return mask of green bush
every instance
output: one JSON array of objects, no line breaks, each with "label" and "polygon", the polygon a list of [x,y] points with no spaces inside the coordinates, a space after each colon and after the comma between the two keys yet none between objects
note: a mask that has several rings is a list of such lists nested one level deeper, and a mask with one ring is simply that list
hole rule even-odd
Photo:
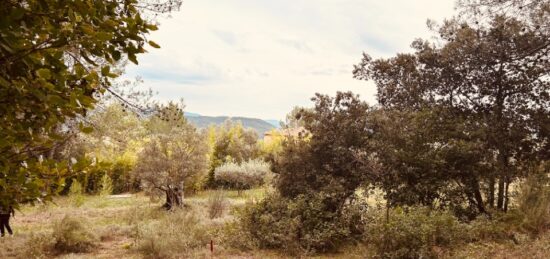
[{"label": "green bush", "polygon": [[463,235],[462,229],[460,223],[451,213],[439,211],[434,211],[427,208],[409,208],[407,212],[400,208],[396,208],[391,211],[389,221],[386,220],[385,215],[382,211],[371,212],[369,222],[367,225],[365,239],[376,251],[377,256],[381,258],[437,258],[441,256],[438,248],[449,247],[458,242]]},{"label": "green bush", "polygon": [[264,161],[258,160],[250,160],[239,164],[232,162],[226,163],[215,169],[215,180],[218,186],[220,186],[232,189],[244,190],[263,185],[272,174],[270,170],[270,165]]},{"label": "green bush", "polygon": [[111,178],[106,174],[105,173],[101,179],[101,184],[100,195],[104,195],[103,196],[107,195],[111,195],[113,192],[113,183]]},{"label": "green bush", "polygon": [[79,207],[83,204],[85,199],[83,195],[83,188],[79,181],[75,179],[72,180],[69,192],[70,203],[71,202],[73,206],[78,207]]},{"label": "green bush", "polygon": [[[307,196],[301,195],[294,199],[286,199],[274,193],[256,204],[245,206],[238,214],[239,222],[228,226],[229,236],[235,238],[238,242],[229,240],[228,243],[236,244],[240,242],[245,244],[244,248],[252,248],[249,246],[255,246],[259,248],[282,249],[292,254],[308,254],[312,253],[334,251],[344,243],[360,237],[362,233],[362,223],[359,210],[352,206],[345,207],[339,212],[331,212],[326,206],[324,194],[320,193]],[[238,245],[241,249],[243,245]]]},{"label": "green bush", "polygon": [[62,220],[54,225],[54,231],[52,235],[55,241],[54,245],[54,249],[58,252],[65,253],[70,253],[87,252],[96,246],[95,243],[97,238],[93,234],[85,225],[81,219],[76,218],[66,215]]},{"label": "green bush", "polygon": [[467,234],[463,236],[463,240],[469,242],[492,241],[496,241],[511,240],[519,225],[518,221],[520,221],[522,217],[510,212],[507,214],[494,214],[492,220],[482,215],[474,220],[467,223],[464,223],[462,227]]}]

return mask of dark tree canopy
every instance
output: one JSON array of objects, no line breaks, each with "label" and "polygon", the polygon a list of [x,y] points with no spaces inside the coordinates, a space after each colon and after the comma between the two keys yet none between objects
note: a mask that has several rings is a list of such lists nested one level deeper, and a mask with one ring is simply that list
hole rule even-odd
[{"label": "dark tree canopy", "polygon": [[[493,170],[484,170],[488,189],[488,204],[494,206],[494,181],[498,180],[497,208],[506,210],[509,186],[519,174],[520,168],[530,161],[548,159],[549,140],[550,82],[548,75],[550,71],[550,46],[544,44],[548,39],[537,31],[536,27],[527,26],[524,22],[510,17],[496,16],[486,25],[471,25],[456,19],[446,21],[438,30],[440,44],[419,40],[414,41],[412,45],[416,52],[410,54],[399,54],[394,58],[374,60],[365,54],[361,63],[356,66],[354,73],[356,78],[374,81],[378,88],[377,97],[383,109],[410,112],[437,111],[438,115],[434,119],[443,125],[450,123],[460,130],[436,131],[433,140],[426,139],[426,144],[448,146],[458,138],[484,148],[489,155],[485,161]],[[475,168],[464,168],[462,174],[468,173],[475,176]],[[483,204],[480,197],[478,204]]]},{"label": "dark tree canopy", "polygon": [[290,139],[284,142],[282,152],[275,159],[273,167],[275,172],[278,176],[277,188],[284,197],[296,197],[301,194],[320,193],[326,194],[328,204],[336,211],[354,193],[357,188],[367,182],[374,172],[367,160],[372,151],[369,144],[372,133],[367,114],[370,106],[351,93],[338,92],[335,97],[318,94],[312,99],[315,103],[315,108],[302,110],[299,115],[304,124],[306,130],[301,137]]}]

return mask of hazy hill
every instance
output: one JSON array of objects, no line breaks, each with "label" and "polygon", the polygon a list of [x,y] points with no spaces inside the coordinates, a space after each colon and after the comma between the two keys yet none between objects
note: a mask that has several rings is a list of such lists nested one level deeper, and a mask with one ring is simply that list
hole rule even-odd
[{"label": "hazy hill", "polygon": [[189,122],[196,126],[198,128],[206,128],[210,125],[220,125],[229,119],[235,122],[240,121],[245,128],[251,128],[255,129],[258,133],[260,138],[263,137],[264,133],[277,127],[268,122],[260,119],[254,118],[239,117],[219,116],[204,116],[194,113],[187,113],[186,111],[185,115]]}]

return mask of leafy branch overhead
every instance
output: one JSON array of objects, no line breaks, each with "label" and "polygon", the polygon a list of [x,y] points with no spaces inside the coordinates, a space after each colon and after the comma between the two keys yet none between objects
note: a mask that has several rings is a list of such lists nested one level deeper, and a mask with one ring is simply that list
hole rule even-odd
[{"label": "leafy branch overhead", "polygon": [[[158,29],[152,20],[143,18],[145,12],[165,12],[178,9],[182,1],[139,1],[135,0],[121,1],[110,0],[102,1],[55,1],[47,0],[15,1],[3,1],[0,13],[0,101],[0,172],[4,180],[0,200],[4,203],[29,200],[48,194],[52,185],[63,185],[53,180],[67,173],[68,167],[52,162],[50,170],[29,170],[46,157],[49,149],[66,131],[60,125],[75,117],[83,116],[93,108],[102,94],[110,90],[112,79],[118,76],[115,68],[121,65],[123,60],[127,59],[137,64],[137,55],[146,52],[145,44],[155,47],[159,47],[157,43],[147,39],[147,33]],[[23,187],[17,179],[27,179]],[[90,131],[89,127],[81,127],[83,131]],[[45,167],[48,163],[42,163],[40,167]]]}]

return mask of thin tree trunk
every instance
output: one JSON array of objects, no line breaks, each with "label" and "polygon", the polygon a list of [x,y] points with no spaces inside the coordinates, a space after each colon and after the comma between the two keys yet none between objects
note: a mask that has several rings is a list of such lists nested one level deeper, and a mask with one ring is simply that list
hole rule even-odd
[{"label": "thin tree trunk", "polygon": [[480,213],[488,214],[487,213],[487,212],[484,205],[483,198],[481,194],[479,182],[477,180],[473,180],[473,183],[472,183],[474,198],[476,202],[477,207]]},{"label": "thin tree trunk", "polygon": [[506,154],[501,149],[499,152],[499,165],[500,175],[498,183],[498,190],[497,205],[497,209],[504,211],[505,188],[507,176],[507,171],[508,167],[507,162],[508,159]]},{"label": "thin tree trunk", "polygon": [[503,210],[504,206],[504,196],[505,186],[504,177],[502,174],[499,178],[498,184],[498,188],[497,205],[497,209],[502,210]]},{"label": "thin tree trunk", "polygon": [[488,199],[488,203],[491,208],[494,208],[495,204],[494,202],[495,196],[495,177],[493,176],[491,176],[489,182],[489,190]]},{"label": "thin tree trunk", "polygon": [[509,190],[510,180],[508,179],[506,180],[505,195],[504,208],[504,212],[507,212],[508,211],[509,197]]}]

